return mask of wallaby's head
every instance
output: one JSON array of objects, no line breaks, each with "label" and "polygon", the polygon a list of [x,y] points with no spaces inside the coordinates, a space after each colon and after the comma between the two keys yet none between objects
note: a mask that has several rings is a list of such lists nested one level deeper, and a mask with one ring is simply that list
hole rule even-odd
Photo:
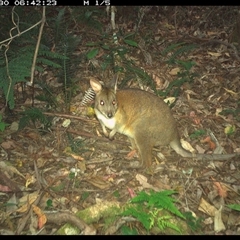
[{"label": "wallaby's head", "polygon": [[107,118],[113,118],[117,110],[116,88],[115,86],[114,88],[102,86],[100,82],[96,80],[92,79],[90,80],[90,84],[96,95],[95,100],[95,109],[97,110],[103,115]]}]

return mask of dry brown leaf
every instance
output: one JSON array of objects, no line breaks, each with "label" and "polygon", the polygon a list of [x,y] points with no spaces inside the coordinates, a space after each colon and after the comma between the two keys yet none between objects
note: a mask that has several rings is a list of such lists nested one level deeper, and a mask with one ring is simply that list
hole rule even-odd
[{"label": "dry brown leaf", "polygon": [[207,201],[202,198],[201,197],[200,203],[198,209],[198,210],[203,212],[208,215],[213,217],[214,215],[215,217],[215,211],[217,211],[217,209],[213,206],[207,202]]},{"label": "dry brown leaf", "polygon": [[237,95],[239,94],[235,92],[226,88],[224,88],[226,91],[232,95]]},{"label": "dry brown leaf", "polygon": [[44,226],[47,221],[46,215],[45,215],[39,207],[33,204],[32,206],[33,210],[38,217],[38,226],[40,230],[43,226]]},{"label": "dry brown leaf", "polygon": [[220,182],[214,181],[216,180],[212,177],[211,177],[216,188],[217,188],[219,196],[223,197],[224,198],[228,197],[227,196],[227,188],[223,186]]},{"label": "dry brown leaf", "polygon": [[198,153],[203,154],[205,153],[205,149],[203,148],[197,144],[195,147]]},{"label": "dry brown leaf", "polygon": [[221,56],[222,54],[223,53],[213,52],[208,51],[207,53],[212,56],[217,57]]},{"label": "dry brown leaf", "polygon": [[137,153],[136,149],[131,150],[128,154],[127,153],[126,159],[131,159],[135,157],[137,157]]},{"label": "dry brown leaf", "polygon": [[71,156],[75,159],[78,160],[83,161],[84,159],[84,158],[78,155],[74,154],[68,154]]},{"label": "dry brown leaf", "polygon": [[178,67],[176,68],[174,68],[168,73],[173,76],[177,75],[180,70],[180,68]]},{"label": "dry brown leaf", "polygon": [[30,132],[26,133],[26,136],[36,141],[38,141],[39,137],[39,134],[36,132]]},{"label": "dry brown leaf", "polygon": [[152,77],[156,84],[157,88],[162,88],[163,83],[164,81],[155,74],[153,72]]},{"label": "dry brown leaf", "polygon": [[167,97],[169,98],[165,98],[164,101],[166,103],[171,105],[172,104],[176,101],[176,98],[174,97]]},{"label": "dry brown leaf", "polygon": [[204,139],[200,141],[203,143],[208,143],[210,149],[213,150],[216,148],[216,144],[212,141],[210,136],[208,136]]},{"label": "dry brown leaf", "polygon": [[10,174],[13,173],[14,173],[20,176],[25,179],[25,177],[14,167],[10,165],[7,165],[4,161],[0,161],[0,169],[2,169]]},{"label": "dry brown leaf", "polygon": [[110,182],[104,180],[104,177],[100,176],[92,176],[91,179],[89,179],[85,180],[96,187],[100,188],[101,189],[107,189],[111,186]]},{"label": "dry brown leaf", "polygon": [[31,175],[29,173],[25,175],[27,176],[25,177],[26,179],[25,187],[27,188],[31,183],[35,183],[36,181],[36,180],[35,176]]},{"label": "dry brown leaf", "polygon": [[221,211],[222,213],[222,206],[217,210],[215,211],[214,222],[214,231],[217,233],[221,231],[224,231],[226,228],[222,220]]},{"label": "dry brown leaf", "polygon": [[145,188],[156,190],[154,191],[159,191],[159,189],[153,186],[147,182],[147,178],[144,176],[140,174],[137,174],[136,177],[137,180],[145,190]]},{"label": "dry brown leaf", "polygon": [[210,36],[214,36],[212,35],[216,36],[220,33],[213,31],[207,31],[207,34]]},{"label": "dry brown leaf", "polygon": [[192,153],[196,152],[194,148],[192,147],[190,143],[182,139],[180,139],[181,144],[183,148],[191,152]]},{"label": "dry brown leaf", "polygon": [[196,115],[194,111],[191,111],[189,114],[189,116],[196,125],[199,125],[201,121],[201,119]]},{"label": "dry brown leaf", "polygon": [[5,186],[0,184],[0,192],[8,192],[13,191],[7,186]]},{"label": "dry brown leaf", "polygon": [[127,189],[131,198],[135,197],[136,195],[133,189],[128,187],[127,188]]},{"label": "dry brown leaf", "polygon": [[22,213],[27,211],[29,207],[29,205],[31,205],[38,197],[39,191],[35,191],[37,192],[34,192],[30,194],[23,196],[20,200],[19,198],[19,203],[22,204],[23,204],[18,210],[17,208],[17,212],[18,212]]},{"label": "dry brown leaf", "polygon": [[3,148],[7,150],[8,149],[16,148],[14,147],[16,146],[14,142],[15,141],[7,140],[9,141],[2,142],[1,145]]}]

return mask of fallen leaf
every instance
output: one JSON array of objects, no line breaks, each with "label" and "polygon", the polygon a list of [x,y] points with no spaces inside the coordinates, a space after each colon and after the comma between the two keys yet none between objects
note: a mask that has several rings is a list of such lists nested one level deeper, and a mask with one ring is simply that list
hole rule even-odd
[{"label": "fallen leaf", "polygon": [[198,210],[203,212],[208,215],[213,217],[214,215],[215,217],[215,211],[217,211],[217,209],[213,206],[207,202],[207,201],[202,198],[201,197],[200,203],[198,209]]},{"label": "fallen leaf", "polygon": [[164,101],[166,103],[170,105],[174,103],[176,100],[176,98],[174,97],[167,97],[169,98],[165,98]]},{"label": "fallen leaf", "polygon": [[15,194],[13,194],[7,202],[6,207],[6,213],[9,214],[9,215],[17,210],[17,206],[18,200]]},{"label": "fallen leaf", "polygon": [[8,192],[13,191],[7,186],[5,186],[0,184],[0,192]]},{"label": "fallen leaf", "polygon": [[233,125],[227,125],[229,126],[225,127],[224,132],[226,135],[230,135],[234,133],[236,131],[236,127]]},{"label": "fallen leaf", "polygon": [[9,162],[8,163],[7,165],[6,162],[2,161],[0,161],[0,169],[4,169],[2,170],[9,172],[9,174],[14,173],[20,176],[25,179],[25,178],[15,167],[11,166]]},{"label": "fallen leaf", "polygon": [[226,228],[222,220],[221,211],[222,213],[222,206],[217,210],[215,211],[214,220],[214,231],[217,233],[226,229]]},{"label": "fallen leaf", "polygon": [[135,157],[137,157],[137,153],[136,149],[131,150],[128,154],[127,153],[126,159],[131,159]]},{"label": "fallen leaf", "polygon": [[19,204],[22,205],[18,210],[17,208],[17,212],[18,212],[22,213],[27,211],[30,205],[37,199],[39,192],[40,191],[35,191],[37,192],[34,192],[30,194],[26,195],[19,199]]},{"label": "fallen leaf", "polygon": [[62,127],[66,128],[70,125],[71,121],[70,119],[65,119],[63,123],[62,122]]},{"label": "fallen leaf", "polygon": [[208,136],[204,139],[200,141],[203,143],[208,143],[209,147],[209,149],[214,150],[216,148],[216,144],[212,141],[210,136]]},{"label": "fallen leaf", "polygon": [[223,197],[224,198],[228,197],[227,196],[227,190],[220,182],[214,181],[216,180],[212,177],[211,177],[213,181],[213,183],[217,189],[218,191],[219,196]]},{"label": "fallen leaf", "polygon": [[182,139],[180,139],[181,144],[183,148],[191,152],[192,153],[196,152],[194,148],[192,147],[190,143]]},{"label": "fallen leaf", "polygon": [[29,174],[30,173],[26,174],[26,180],[25,187],[28,188],[28,187],[31,183],[35,183],[36,181],[36,180],[35,176],[31,175]]},{"label": "fallen leaf", "polygon": [[1,143],[1,147],[2,147],[7,150],[8,149],[15,148],[15,143],[13,141],[9,140]]},{"label": "fallen leaf", "polygon": [[91,179],[87,179],[86,181],[98,188],[103,189],[108,189],[111,185],[111,183],[107,181],[104,180],[104,177],[98,176],[92,176]]},{"label": "fallen leaf", "polygon": [[45,215],[39,207],[33,204],[32,206],[33,210],[38,217],[38,226],[40,230],[43,226],[44,226],[47,221],[46,215]]},{"label": "fallen leaf", "polygon": [[12,122],[12,124],[10,126],[10,130],[13,131],[17,131],[19,126],[19,123],[17,122]]},{"label": "fallen leaf", "polygon": [[208,51],[207,53],[212,56],[217,57],[221,56],[222,54],[223,53],[213,52]]},{"label": "fallen leaf", "polygon": [[180,69],[178,66],[177,68],[173,68],[169,73],[169,74],[174,76],[177,75],[180,70]]},{"label": "fallen leaf", "polygon": [[128,186],[127,189],[131,198],[135,197],[136,195],[133,189],[129,188]]},{"label": "fallen leaf", "polygon": [[235,92],[226,88],[224,88],[226,91],[232,95],[237,95],[239,94]]},{"label": "fallen leaf", "polygon": [[189,114],[189,116],[196,125],[199,125],[201,121],[201,119],[196,115],[194,111],[191,111]]},{"label": "fallen leaf", "polygon": [[147,178],[144,176],[140,174],[137,174],[136,177],[137,181],[140,183],[143,188],[154,189],[152,190],[159,191],[159,189],[155,187],[148,183],[147,182]]}]

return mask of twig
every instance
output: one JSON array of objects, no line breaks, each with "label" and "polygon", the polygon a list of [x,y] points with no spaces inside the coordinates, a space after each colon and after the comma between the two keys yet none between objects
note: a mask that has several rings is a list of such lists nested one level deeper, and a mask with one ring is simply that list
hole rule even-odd
[{"label": "twig", "polygon": [[[99,137],[94,135],[87,132],[80,131],[76,131],[71,129],[68,129],[67,132],[75,134],[81,136],[83,136],[96,139],[99,140],[107,142],[112,142],[107,138],[103,137]],[[115,140],[113,140],[113,143],[117,143],[123,145],[121,144],[128,145],[129,145],[127,141]]]},{"label": "twig", "polygon": [[63,223],[68,222],[75,225],[76,226],[81,230],[83,235],[96,235],[96,229],[93,227],[88,225],[81,219],[71,213],[63,213],[57,212],[59,213],[45,213],[45,214],[47,218],[48,222],[52,222],[52,223],[60,225]]},{"label": "twig", "polygon": [[[46,8],[44,5],[43,10],[43,12],[41,21],[41,25],[39,30],[39,34],[35,50],[33,61],[31,69],[31,74],[30,85],[33,86],[34,74],[36,63],[36,61],[39,49],[41,39],[44,25],[46,20],[45,11],[46,13]],[[32,97],[34,100],[34,87],[33,89],[33,93]],[[34,104],[34,101],[31,102]]]},{"label": "twig", "polygon": [[[19,222],[18,226],[15,233],[17,235],[19,235],[25,227],[27,223],[29,218],[31,217],[32,212],[32,208],[31,206],[33,205],[29,205],[29,207],[28,211]],[[38,205],[42,197],[42,196],[46,193],[42,192],[38,195],[38,197],[34,202],[35,205]]]},{"label": "twig", "polygon": [[29,28],[21,32],[14,36],[9,37],[11,38],[6,39],[1,42],[0,41],[0,45],[4,43],[14,39],[15,38],[20,36],[26,32],[27,32],[34,28],[38,25],[42,23],[42,20],[38,22]]}]

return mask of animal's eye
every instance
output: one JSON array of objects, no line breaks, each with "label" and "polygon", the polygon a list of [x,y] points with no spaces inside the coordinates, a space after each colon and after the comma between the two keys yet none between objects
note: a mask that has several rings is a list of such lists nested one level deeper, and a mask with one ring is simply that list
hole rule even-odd
[{"label": "animal's eye", "polygon": [[102,100],[100,100],[100,105],[104,106],[102,105],[104,105],[104,101]]},{"label": "animal's eye", "polygon": [[113,99],[112,104],[115,105],[116,103],[115,99],[114,101]]}]

